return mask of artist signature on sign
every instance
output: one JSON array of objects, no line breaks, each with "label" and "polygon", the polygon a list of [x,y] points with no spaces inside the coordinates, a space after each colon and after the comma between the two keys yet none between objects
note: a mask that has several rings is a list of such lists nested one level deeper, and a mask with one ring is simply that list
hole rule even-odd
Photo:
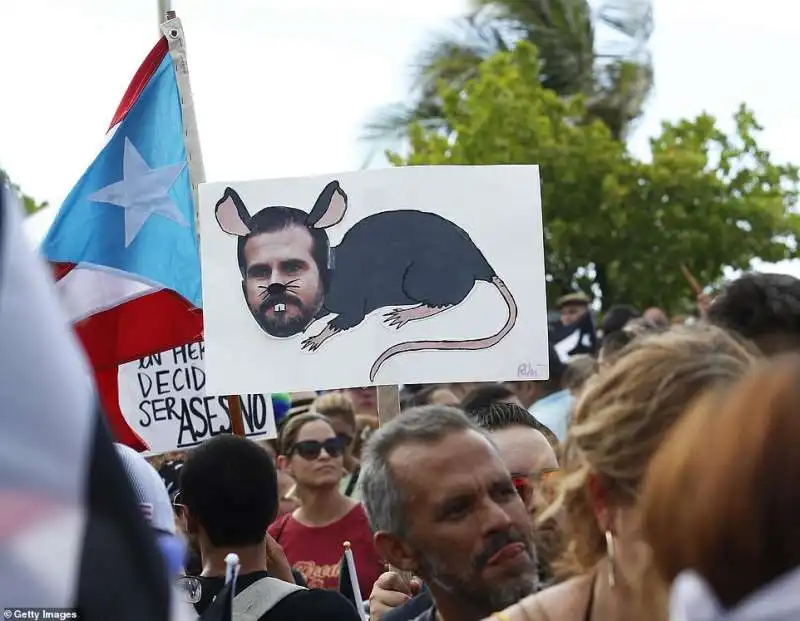
[{"label": "artist signature on sign", "polygon": [[546,379],[546,376],[541,372],[542,366],[540,365],[534,365],[529,362],[523,362],[518,365],[517,370],[517,377],[534,380],[541,379]]}]

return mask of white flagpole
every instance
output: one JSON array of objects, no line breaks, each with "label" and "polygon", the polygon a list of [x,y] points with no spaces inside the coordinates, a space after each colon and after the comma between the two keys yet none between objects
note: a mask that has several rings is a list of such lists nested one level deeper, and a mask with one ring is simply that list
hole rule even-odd
[{"label": "white flagpole", "polygon": [[[206,181],[195,111],[192,95],[186,51],[184,32],[180,20],[173,11],[166,14],[167,20],[160,25],[161,32],[168,42],[170,54],[174,64],[183,117],[184,137],[190,180],[192,188],[197,230],[199,236],[199,206],[198,185]],[[166,4],[170,4],[170,0],[159,0]]]},{"label": "white flagpole", "polygon": [[363,605],[363,601],[355,565],[354,557],[351,548],[350,542],[344,542],[344,553],[346,561],[346,565],[350,575],[350,581],[359,615],[362,621],[367,621],[367,617]]},{"label": "white flagpole", "polygon": [[[192,189],[197,236],[200,241],[199,196],[198,188],[200,184],[205,182],[205,174],[190,81],[183,28],[174,11],[166,13],[167,21],[161,24],[161,31],[168,41],[169,50],[175,69],[183,120],[184,142],[187,157],[189,176]],[[244,436],[245,432],[240,403],[239,395],[227,395],[230,414],[231,432],[236,435]],[[167,4],[171,0],[159,0]]]},{"label": "white flagpole", "polygon": [[230,586],[231,598],[231,608],[230,612],[232,618],[233,615],[233,601],[236,595],[236,584],[241,566],[239,557],[234,553],[229,553],[225,558],[226,569],[225,578],[225,584]]},{"label": "white flagpole", "polygon": [[167,13],[172,10],[172,4],[171,0],[157,0],[158,8],[158,19],[159,33],[161,33],[161,24],[165,22]]}]

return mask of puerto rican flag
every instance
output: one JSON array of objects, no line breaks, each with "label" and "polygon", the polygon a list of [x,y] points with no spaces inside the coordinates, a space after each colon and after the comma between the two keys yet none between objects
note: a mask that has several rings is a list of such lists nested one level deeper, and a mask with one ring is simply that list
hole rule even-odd
[{"label": "puerto rican flag", "polygon": [[112,431],[118,440],[140,451],[148,448],[126,423],[119,412],[117,379],[118,365],[201,339],[203,331],[199,248],[179,86],[174,61],[166,37],[161,38],[138,69],[114,116],[103,149],[64,201],[40,249],[53,266],[61,302],[89,358]]}]

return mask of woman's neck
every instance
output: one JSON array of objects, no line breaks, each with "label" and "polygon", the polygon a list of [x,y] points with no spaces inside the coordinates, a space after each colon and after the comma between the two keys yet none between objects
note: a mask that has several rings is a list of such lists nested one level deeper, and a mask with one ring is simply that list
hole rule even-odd
[{"label": "woman's neck", "polygon": [[593,584],[594,594],[592,610],[589,616],[591,621],[634,621],[640,618],[638,614],[641,602],[637,599],[633,590],[621,577],[617,571],[615,587],[611,587],[609,580],[609,574],[610,568],[607,560],[603,560],[597,566],[597,578]]},{"label": "woman's neck", "polygon": [[300,501],[300,507],[294,512],[293,517],[298,521],[309,526],[324,526],[336,522],[349,512],[356,503],[342,495],[337,486],[332,488],[311,490],[298,488],[297,495]]},{"label": "woman's neck", "polygon": [[359,460],[351,455],[345,455],[344,466],[348,473],[352,473],[360,464]]}]

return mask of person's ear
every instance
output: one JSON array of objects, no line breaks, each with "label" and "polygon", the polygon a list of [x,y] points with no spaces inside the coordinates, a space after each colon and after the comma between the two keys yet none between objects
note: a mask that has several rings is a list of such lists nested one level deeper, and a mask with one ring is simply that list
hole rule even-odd
[{"label": "person's ear", "polygon": [[192,536],[196,536],[199,534],[200,526],[199,522],[188,507],[184,505],[181,511],[181,517],[184,529],[187,534]]},{"label": "person's ear", "polygon": [[374,536],[374,547],[380,558],[401,570],[416,573],[418,570],[418,565],[413,556],[410,546],[405,542],[393,535],[379,530]]},{"label": "person's ear", "polygon": [[277,462],[278,468],[293,477],[293,473],[290,462],[289,458],[283,455],[279,455],[277,458]]},{"label": "person's ear", "polygon": [[598,475],[592,473],[587,480],[587,495],[596,521],[601,532],[614,531],[615,512],[616,513],[614,504],[606,486]]}]

